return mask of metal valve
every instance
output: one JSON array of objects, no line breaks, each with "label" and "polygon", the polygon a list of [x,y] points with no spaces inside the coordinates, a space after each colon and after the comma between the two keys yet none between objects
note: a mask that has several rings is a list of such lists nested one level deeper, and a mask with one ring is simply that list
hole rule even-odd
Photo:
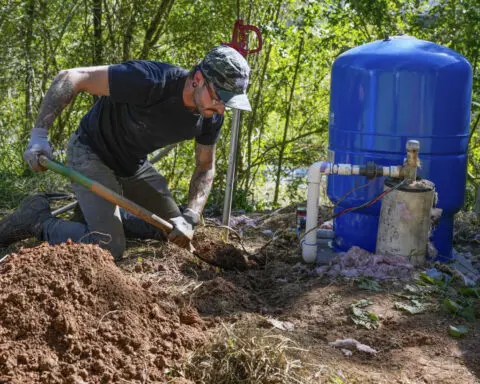
[{"label": "metal valve", "polygon": [[418,140],[408,140],[406,146],[407,153],[407,157],[404,163],[405,169],[405,175],[404,173],[405,178],[415,181],[417,177],[417,168],[420,167],[420,160],[418,156],[419,151],[420,147],[420,144]]}]

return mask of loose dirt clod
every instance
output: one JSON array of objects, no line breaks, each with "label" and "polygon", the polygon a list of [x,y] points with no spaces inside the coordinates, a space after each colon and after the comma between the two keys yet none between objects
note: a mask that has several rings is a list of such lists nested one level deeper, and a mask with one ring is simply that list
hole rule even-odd
[{"label": "loose dirt clod", "polygon": [[208,239],[202,234],[198,234],[193,243],[196,249],[196,255],[204,261],[212,265],[228,270],[233,270],[244,271],[254,265],[253,261],[248,260],[241,250],[230,244],[226,244],[222,242]]},{"label": "loose dirt clod", "polygon": [[45,244],[29,249],[22,249],[0,265],[0,380],[12,383],[77,383],[85,381],[91,383],[126,381],[133,383],[154,382],[166,382],[165,369],[174,367],[187,350],[194,348],[203,338],[200,326],[201,322],[195,309],[181,310],[172,303],[158,300],[137,282],[122,273],[114,263],[111,255],[97,246],[71,243],[52,247]]}]

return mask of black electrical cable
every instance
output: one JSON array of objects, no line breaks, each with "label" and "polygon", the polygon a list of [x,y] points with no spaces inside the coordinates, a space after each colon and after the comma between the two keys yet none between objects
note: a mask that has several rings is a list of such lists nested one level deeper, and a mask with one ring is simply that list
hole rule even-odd
[{"label": "black electrical cable", "polygon": [[[379,200],[391,192],[412,181],[408,179],[405,179],[393,187],[388,189],[384,191],[378,195],[373,199],[361,205],[354,207],[346,209],[330,217],[324,221],[328,221],[336,218],[346,213],[354,211],[359,209],[368,207],[372,205]],[[321,226],[316,226],[303,234],[299,239],[300,243],[306,235],[311,232],[319,228]],[[365,186],[369,184],[363,185]]]}]

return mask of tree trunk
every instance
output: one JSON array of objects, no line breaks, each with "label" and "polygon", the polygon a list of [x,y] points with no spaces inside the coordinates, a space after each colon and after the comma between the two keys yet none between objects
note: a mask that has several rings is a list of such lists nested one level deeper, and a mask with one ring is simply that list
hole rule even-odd
[{"label": "tree trunk", "polygon": [[132,59],[131,50],[131,44],[133,40],[135,23],[136,23],[136,18],[138,14],[138,8],[141,1],[134,1],[132,9],[128,18],[128,22],[126,23],[126,27],[123,41],[122,52],[122,57],[123,61],[126,61]]},{"label": "tree trunk", "polygon": [[93,65],[99,65],[103,63],[103,53],[102,30],[102,0],[93,0],[93,5],[92,9],[93,17],[93,26],[94,30],[93,43]]},{"label": "tree trunk", "polygon": [[167,20],[170,12],[175,0],[162,0],[158,8],[156,13],[151,22],[146,32],[143,45],[139,59],[144,59],[148,58],[149,52],[165,30]]},{"label": "tree trunk", "polygon": [[278,205],[279,190],[280,184],[281,174],[283,163],[284,155],[287,144],[287,136],[291,114],[291,111],[294,97],[294,93],[296,85],[296,82],[300,66],[300,60],[303,52],[304,42],[304,35],[302,35],[299,45],[298,53],[297,57],[296,64],[289,97],[287,105],[285,124],[284,128],[282,141],[279,154],[275,188],[273,204],[274,206]]},{"label": "tree trunk", "polygon": [[[251,175],[252,151],[253,153],[252,146],[253,148],[252,137],[254,128],[260,103],[264,81],[266,73],[269,63],[270,56],[272,48],[272,44],[268,44],[259,79],[258,91],[255,95],[252,107],[252,112],[249,117],[247,125],[247,157],[246,172],[244,180],[245,189],[248,193],[252,179]],[[274,24],[277,24],[280,14],[282,2],[280,0],[277,5],[277,9],[275,11]]]},{"label": "tree trunk", "polygon": [[107,32],[107,37],[110,45],[109,52],[109,58],[115,62],[119,61],[122,56],[123,58],[123,50],[121,56],[117,49],[118,45],[115,37],[113,23],[113,12],[110,11],[109,6],[107,0],[103,0],[103,7],[105,18],[105,24]]},{"label": "tree trunk", "polygon": [[32,108],[32,101],[33,73],[31,51],[31,46],[33,35],[33,30],[35,14],[35,0],[29,0],[25,5],[25,13],[26,15],[24,27],[24,34],[23,38],[25,59],[25,115],[25,124],[24,128],[25,132],[29,132],[33,125]]}]

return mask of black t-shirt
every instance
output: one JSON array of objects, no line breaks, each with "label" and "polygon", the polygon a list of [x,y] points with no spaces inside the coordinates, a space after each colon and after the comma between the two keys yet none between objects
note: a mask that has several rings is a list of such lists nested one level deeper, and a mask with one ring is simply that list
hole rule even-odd
[{"label": "black t-shirt", "polygon": [[146,159],[147,155],[157,149],[177,142],[195,138],[198,143],[205,145],[211,145],[217,142],[223,121],[223,115],[215,115],[211,118],[207,119],[193,113],[183,105],[183,89],[189,72],[182,68],[163,63],[148,61],[131,61],[109,66],[109,82],[110,96],[100,98],[81,121],[78,132],[81,142],[90,146],[101,159],[120,176],[131,176]]}]

